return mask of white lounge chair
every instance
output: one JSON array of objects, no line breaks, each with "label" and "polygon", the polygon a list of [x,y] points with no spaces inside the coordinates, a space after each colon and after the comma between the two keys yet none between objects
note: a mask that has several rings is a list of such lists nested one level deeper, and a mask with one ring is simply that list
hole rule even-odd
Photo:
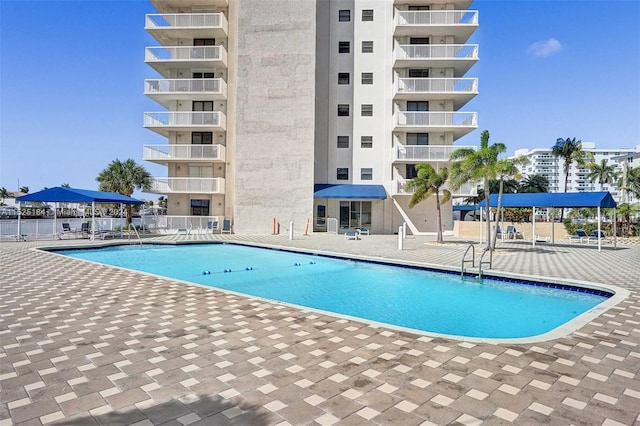
[{"label": "white lounge chair", "polygon": [[351,231],[346,231],[344,235],[346,240],[358,240],[360,239],[360,235],[359,231],[355,230],[349,230]]}]

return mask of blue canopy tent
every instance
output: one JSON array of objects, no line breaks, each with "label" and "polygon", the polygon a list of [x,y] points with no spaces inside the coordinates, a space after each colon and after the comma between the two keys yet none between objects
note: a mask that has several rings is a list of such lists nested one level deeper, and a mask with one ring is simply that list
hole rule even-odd
[{"label": "blue canopy tent", "polygon": [[[56,187],[29,194],[15,198],[19,202],[62,202],[91,203],[92,207],[92,239],[95,235],[95,204],[126,204],[139,205],[144,203],[143,201],[116,193],[110,192],[98,191],[61,187]],[[54,231],[56,228],[55,222],[57,219],[55,213],[57,209],[54,209]],[[18,219],[18,232],[20,235],[20,213]]]},{"label": "blue canopy tent", "polygon": [[[597,208],[598,212],[598,235],[600,235],[601,227],[601,208],[614,208],[614,218],[613,222],[614,228],[614,247],[616,247],[615,209],[617,205],[615,201],[609,192],[574,192],[572,193],[529,193],[503,194],[501,202],[502,207],[507,208],[513,207],[528,208],[533,208],[533,218],[535,218],[535,209],[540,207],[547,208]],[[489,199],[490,207],[496,207],[498,203],[498,194],[490,194]],[[533,220],[533,244],[535,247],[535,220]],[[485,208],[487,203],[483,199],[479,204],[480,208]],[[601,251],[601,241],[598,237],[598,250]]]}]

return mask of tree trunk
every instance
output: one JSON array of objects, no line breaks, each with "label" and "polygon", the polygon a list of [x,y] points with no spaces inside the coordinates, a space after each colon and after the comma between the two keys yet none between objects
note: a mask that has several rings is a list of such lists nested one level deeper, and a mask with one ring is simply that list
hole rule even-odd
[{"label": "tree trunk", "polygon": [[[502,207],[501,209],[502,202],[501,197],[502,199],[503,187],[503,181],[504,180],[500,179],[499,191],[497,207],[496,220],[496,225],[494,229],[494,236],[492,244],[492,250],[495,250],[496,245],[497,241],[497,233],[498,227],[500,224],[500,219],[502,215]],[[502,233],[505,230],[501,230]]]},{"label": "tree trunk", "polygon": [[441,220],[441,208],[440,203],[439,192],[436,192],[436,196],[437,218],[437,242],[439,243],[443,243],[442,227]]},{"label": "tree trunk", "polygon": [[490,202],[489,198],[490,194],[489,187],[489,183],[487,178],[485,178],[484,181],[485,192],[484,190],[485,197],[487,221],[486,228],[487,226],[487,241],[486,250],[491,250],[491,227],[490,206]]},{"label": "tree trunk", "polygon": [[126,214],[127,212],[126,219],[126,223],[128,227],[132,222],[132,206],[131,204],[127,204],[126,207]]}]

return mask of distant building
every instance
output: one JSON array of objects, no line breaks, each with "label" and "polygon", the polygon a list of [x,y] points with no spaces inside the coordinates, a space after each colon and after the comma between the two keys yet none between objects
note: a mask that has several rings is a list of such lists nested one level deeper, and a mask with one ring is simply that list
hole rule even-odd
[{"label": "distant building", "polygon": [[[527,149],[516,150],[512,158],[523,156],[529,160],[529,164],[518,167],[523,178],[534,175],[541,175],[549,180],[549,192],[564,192],[565,182],[564,158],[553,156],[551,148],[536,148],[531,150]],[[587,177],[590,171],[589,167],[581,167],[572,162],[569,171],[567,186],[567,192],[596,191],[609,191],[618,202],[622,202],[622,192],[615,183],[602,185],[598,182],[593,182]],[[594,142],[582,142],[583,151],[590,152],[593,156],[593,161],[598,164],[604,159],[611,165],[615,166],[621,174],[623,170],[623,162],[632,159],[639,162],[640,144],[634,149],[629,148],[601,149],[596,148]]]}]

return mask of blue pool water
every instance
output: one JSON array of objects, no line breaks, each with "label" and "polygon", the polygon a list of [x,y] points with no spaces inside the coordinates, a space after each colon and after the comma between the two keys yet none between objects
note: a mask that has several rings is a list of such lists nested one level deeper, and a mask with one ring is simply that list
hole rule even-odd
[{"label": "blue pool water", "polygon": [[481,282],[456,275],[405,267],[400,267],[229,244],[199,244],[178,246],[157,245],[147,246],[121,246],[97,249],[65,250],[60,253],[73,257],[155,274],[259,297],[429,332],[471,337],[494,338],[516,338],[529,337],[548,332],[601,303],[606,297],[601,295],[485,279]]}]

